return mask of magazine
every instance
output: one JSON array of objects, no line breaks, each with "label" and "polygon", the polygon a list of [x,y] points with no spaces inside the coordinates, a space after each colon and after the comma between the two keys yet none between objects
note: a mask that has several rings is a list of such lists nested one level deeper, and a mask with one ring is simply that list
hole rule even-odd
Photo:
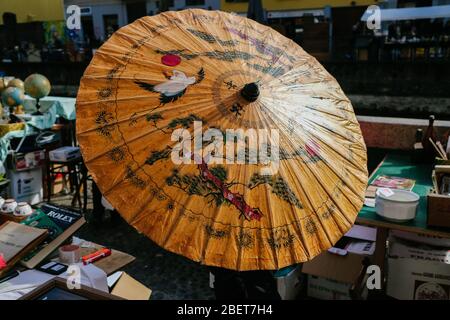
[{"label": "magazine", "polygon": [[386,188],[395,189],[399,189],[411,191],[415,184],[415,180],[410,179],[401,177],[388,176],[384,175],[380,175],[376,177],[376,178],[371,184],[371,186]]}]

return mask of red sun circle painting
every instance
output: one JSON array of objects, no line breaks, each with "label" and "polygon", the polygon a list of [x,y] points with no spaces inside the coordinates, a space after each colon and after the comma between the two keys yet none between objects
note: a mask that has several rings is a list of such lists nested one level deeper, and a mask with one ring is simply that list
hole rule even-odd
[{"label": "red sun circle painting", "polygon": [[164,65],[171,66],[176,66],[181,63],[181,58],[177,55],[171,54],[167,54],[163,56],[162,55],[161,61]]}]

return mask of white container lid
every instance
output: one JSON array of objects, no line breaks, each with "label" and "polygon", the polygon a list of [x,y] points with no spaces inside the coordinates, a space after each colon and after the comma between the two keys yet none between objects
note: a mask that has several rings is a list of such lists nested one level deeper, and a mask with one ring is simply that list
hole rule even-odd
[{"label": "white container lid", "polygon": [[395,202],[408,203],[415,202],[419,201],[420,197],[419,195],[411,191],[404,190],[398,189],[387,189],[391,192],[385,192],[383,191],[387,188],[379,188],[376,193],[376,195],[380,198],[384,200]]}]

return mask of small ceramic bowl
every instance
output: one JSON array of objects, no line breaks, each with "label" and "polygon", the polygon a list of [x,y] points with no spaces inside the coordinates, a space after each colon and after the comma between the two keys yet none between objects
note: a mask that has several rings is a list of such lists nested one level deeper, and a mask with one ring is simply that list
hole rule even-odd
[{"label": "small ceramic bowl", "polygon": [[32,214],[33,213],[33,209],[32,208],[28,203],[24,202],[19,202],[16,207],[14,211],[14,215],[19,216],[28,216]]},{"label": "small ceramic bowl", "polygon": [[1,208],[1,211],[4,213],[14,213],[15,210],[17,206],[17,202],[13,199],[9,199],[5,200]]},{"label": "small ceramic bowl", "polygon": [[414,192],[403,190],[393,190],[388,194],[383,194],[379,188],[376,193],[375,203],[375,207],[376,213],[385,219],[390,221],[399,222],[405,222],[414,219],[416,216],[417,209],[419,204],[420,196]]}]

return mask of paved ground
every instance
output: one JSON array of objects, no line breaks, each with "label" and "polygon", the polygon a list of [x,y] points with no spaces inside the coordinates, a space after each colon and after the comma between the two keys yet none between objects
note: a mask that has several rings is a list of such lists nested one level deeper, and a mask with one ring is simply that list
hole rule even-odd
[{"label": "paved ground", "polygon": [[[209,273],[206,268],[183,257],[171,253],[164,250],[147,238],[139,233],[120,218],[116,220],[112,220],[107,217],[99,226],[92,223],[88,223],[77,232],[76,236],[91,241],[122,251],[126,252],[136,257],[135,261],[122,270],[126,272],[153,290],[151,298],[155,300],[168,299],[174,299],[178,300],[185,299],[214,299],[214,295],[213,291],[209,286]],[[51,202],[58,204],[70,205],[70,200],[69,196],[57,195]],[[92,208],[90,200],[87,208]],[[88,213],[87,218],[91,218]]]}]

